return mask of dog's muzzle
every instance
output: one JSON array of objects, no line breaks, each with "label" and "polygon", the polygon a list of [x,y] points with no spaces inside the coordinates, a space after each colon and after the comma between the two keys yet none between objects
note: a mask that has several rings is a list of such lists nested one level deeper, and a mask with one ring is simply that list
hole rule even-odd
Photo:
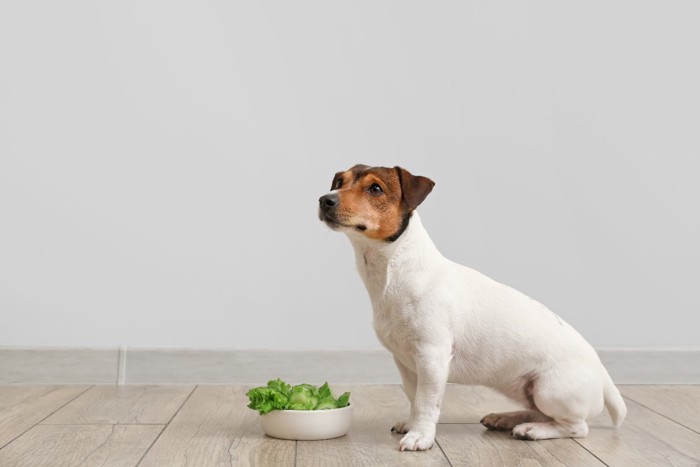
[{"label": "dog's muzzle", "polygon": [[338,194],[334,193],[330,193],[319,198],[319,215],[320,219],[326,222],[337,223],[335,218],[335,214],[336,208],[339,202]]},{"label": "dog's muzzle", "polygon": [[333,193],[322,196],[319,200],[320,208],[323,210],[328,210],[336,207],[339,201],[337,193]]}]

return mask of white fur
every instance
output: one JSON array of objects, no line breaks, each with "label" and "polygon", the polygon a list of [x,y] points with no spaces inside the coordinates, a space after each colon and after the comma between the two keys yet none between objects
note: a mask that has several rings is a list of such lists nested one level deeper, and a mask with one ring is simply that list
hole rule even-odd
[{"label": "white fur", "polygon": [[490,386],[527,406],[531,411],[506,414],[495,414],[481,422],[498,419],[503,422],[498,428],[512,429],[514,437],[532,439],[586,436],[588,429],[585,420],[601,412],[605,402],[617,427],[627,414],[625,404],[594,350],[577,331],[537,301],[476,271],[450,261],[441,255],[427,234],[418,214],[414,212],[404,233],[394,243],[372,240],[352,229],[340,228],[348,235],[354,248],[359,272],[367,288],[373,306],[374,328],[380,341],[393,355],[402,377],[404,391],[411,402],[410,418],[396,424],[393,430],[406,434],[400,442],[400,450],[424,450],[432,446],[446,382]]}]

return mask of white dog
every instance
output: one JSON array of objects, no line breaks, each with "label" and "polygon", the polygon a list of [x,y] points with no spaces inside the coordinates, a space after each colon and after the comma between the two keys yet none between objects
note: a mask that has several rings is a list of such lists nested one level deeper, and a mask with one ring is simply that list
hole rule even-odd
[{"label": "white dog", "polygon": [[428,236],[415,209],[426,197],[435,185],[430,179],[413,175],[401,167],[390,168],[356,165],[347,171],[336,173],[332,183],[331,192],[320,198],[319,217],[332,229],[345,232],[353,245],[359,272],[366,286],[373,306],[374,326],[378,338],[393,355],[402,378],[404,392],[412,404],[409,419],[395,424],[392,430],[406,435],[400,440],[399,450],[426,450],[433,445],[443,395],[447,382],[490,386],[526,406],[529,410],[487,415],[480,422],[491,430],[511,430],[514,438],[531,440],[587,436],[588,430],[586,419],[599,413],[605,404],[615,426],[620,426],[626,414],[625,403],[594,350],[577,331],[540,303],[509,287],[443,257]]}]

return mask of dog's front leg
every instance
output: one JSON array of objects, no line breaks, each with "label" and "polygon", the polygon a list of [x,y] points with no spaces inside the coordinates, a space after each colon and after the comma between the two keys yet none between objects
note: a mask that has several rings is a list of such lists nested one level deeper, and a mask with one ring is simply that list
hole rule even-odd
[{"label": "dog's front leg", "polygon": [[433,446],[436,431],[436,427],[439,417],[441,404],[449,374],[451,355],[451,347],[421,345],[415,357],[417,381],[415,397],[413,403],[413,419],[409,432],[400,440],[399,451],[406,451],[427,450]]},{"label": "dog's front leg", "polygon": [[410,416],[405,420],[399,421],[395,423],[391,430],[392,433],[397,433],[404,434],[408,432],[413,425],[415,416],[415,406],[414,404],[416,392],[417,378],[416,373],[409,369],[395,357],[394,359],[402,379],[402,388],[410,403]]}]

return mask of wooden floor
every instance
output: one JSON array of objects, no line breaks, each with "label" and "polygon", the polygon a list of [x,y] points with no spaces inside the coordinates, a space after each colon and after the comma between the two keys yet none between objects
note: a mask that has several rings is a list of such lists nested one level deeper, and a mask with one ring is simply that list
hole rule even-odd
[{"label": "wooden floor", "polygon": [[484,388],[450,386],[446,395],[435,447],[427,452],[398,452],[399,435],[390,433],[390,426],[407,414],[408,404],[399,386],[331,385],[336,392],[351,390],[355,416],[350,434],[334,440],[298,442],[266,438],[261,431],[257,413],[247,408],[246,387],[232,386],[0,386],[0,466],[198,466],[245,465],[264,466],[413,466],[512,466],[598,466],[700,466],[700,386],[620,386],[628,406],[628,418],[620,430],[611,429],[607,413],[592,419],[589,437],[579,440],[519,441],[502,432],[488,432],[477,422],[488,412],[515,409],[513,403]]}]

